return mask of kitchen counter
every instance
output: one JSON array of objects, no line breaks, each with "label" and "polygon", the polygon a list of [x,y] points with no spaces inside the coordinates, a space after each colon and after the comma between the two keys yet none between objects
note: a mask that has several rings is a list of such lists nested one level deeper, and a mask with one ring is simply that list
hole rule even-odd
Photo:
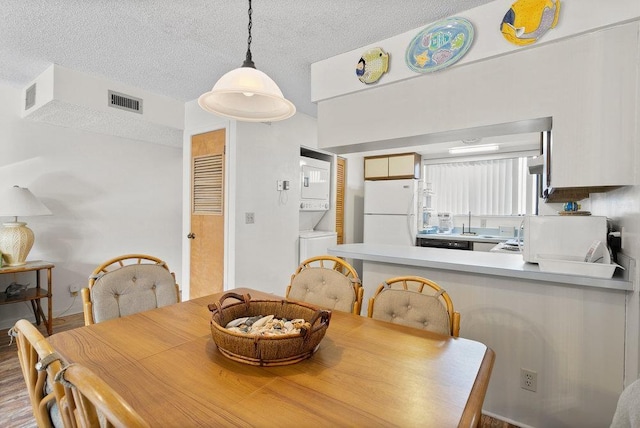
[{"label": "kitchen counter", "polygon": [[572,275],[541,272],[538,265],[524,262],[521,254],[510,254],[490,252],[480,252],[396,245],[370,244],[346,244],[328,248],[328,253],[340,257],[352,259],[418,267],[448,271],[463,272],[545,282],[563,285],[592,287],[623,291],[633,291],[633,285],[629,278],[629,268],[621,273],[621,269],[617,269],[613,278],[607,279]]},{"label": "kitchen counter", "polygon": [[[536,371],[538,385],[545,385],[536,392],[550,403],[561,402],[567,405],[553,411],[554,418],[544,426],[556,425],[593,427],[603,426],[610,417],[601,417],[602,413],[613,414],[625,375],[625,336],[628,332],[627,317],[637,304],[628,277],[604,279],[541,272],[537,264],[524,263],[522,255],[435,248],[368,244],[348,244],[329,247],[328,253],[350,259],[357,267],[364,290],[362,314],[366,315],[370,299],[380,285],[390,278],[400,276],[419,276],[428,278],[444,288],[452,299],[455,310],[460,313],[460,337],[481,341],[495,350],[497,357],[485,403],[486,408],[497,408],[515,397],[523,396],[522,400],[531,400],[533,395],[521,390],[519,383],[511,381],[519,376],[521,367]],[[619,259],[619,263],[629,268],[625,272],[632,278],[636,277],[633,259]],[[584,373],[590,373],[588,385],[584,383]]]}]

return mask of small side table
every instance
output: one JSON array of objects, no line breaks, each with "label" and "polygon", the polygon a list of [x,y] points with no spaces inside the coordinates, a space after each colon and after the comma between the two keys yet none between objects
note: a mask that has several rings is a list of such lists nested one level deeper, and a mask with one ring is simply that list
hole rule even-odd
[{"label": "small side table", "polygon": [[[5,266],[0,269],[0,275],[36,271],[36,287],[32,287],[25,290],[16,296],[8,297],[4,292],[0,292],[0,305],[17,303],[27,301],[31,302],[37,325],[44,321],[46,326],[48,335],[53,334],[52,323],[52,269],[55,267],[53,263],[42,261],[28,261],[25,265],[17,266]],[[41,287],[41,270],[47,270],[47,289]],[[48,298],[48,314],[45,316],[41,303],[42,298]]]}]

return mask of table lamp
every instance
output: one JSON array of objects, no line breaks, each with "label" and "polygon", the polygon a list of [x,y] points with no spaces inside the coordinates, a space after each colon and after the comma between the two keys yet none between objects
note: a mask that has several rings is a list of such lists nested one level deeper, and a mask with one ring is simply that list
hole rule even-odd
[{"label": "table lamp", "polygon": [[18,217],[28,216],[51,215],[51,211],[41,202],[26,188],[22,188],[18,186],[14,186],[0,193],[0,217],[14,217],[14,221],[2,223],[3,227],[0,230],[0,252],[5,261],[8,266],[17,266],[24,265],[26,258],[34,243],[34,235],[31,229],[27,228],[25,222],[18,222]]}]

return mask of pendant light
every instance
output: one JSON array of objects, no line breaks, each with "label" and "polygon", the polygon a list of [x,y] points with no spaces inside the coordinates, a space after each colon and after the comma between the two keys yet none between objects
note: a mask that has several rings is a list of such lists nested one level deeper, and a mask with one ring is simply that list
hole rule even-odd
[{"label": "pendant light", "polygon": [[256,69],[252,57],[250,47],[252,39],[251,33],[252,25],[252,11],[251,0],[249,0],[248,46],[245,60],[240,68],[235,69],[222,76],[210,91],[198,97],[198,104],[205,110],[223,116],[242,121],[257,122],[266,122],[284,120],[295,114],[296,108],[289,100],[285,99],[277,84],[266,74]]}]

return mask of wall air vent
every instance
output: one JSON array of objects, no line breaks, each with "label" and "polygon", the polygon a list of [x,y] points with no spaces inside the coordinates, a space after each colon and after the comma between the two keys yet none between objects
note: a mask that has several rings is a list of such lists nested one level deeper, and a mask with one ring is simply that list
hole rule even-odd
[{"label": "wall air vent", "polygon": [[25,110],[27,110],[34,106],[36,101],[36,85],[35,83],[29,87],[26,91],[25,96]]},{"label": "wall air vent", "polygon": [[[185,102],[181,101],[109,80],[103,77],[88,74],[60,66],[56,64],[52,64],[35,79],[24,86],[19,100],[22,118],[68,128],[78,129],[99,134],[175,147],[182,149],[184,137]],[[0,169],[4,158],[0,154]]]},{"label": "wall air vent", "polygon": [[108,93],[108,99],[109,97],[108,105],[111,107],[117,108],[128,111],[137,113],[142,114],[142,106],[143,100],[139,98],[134,97],[124,94],[109,90]]}]

